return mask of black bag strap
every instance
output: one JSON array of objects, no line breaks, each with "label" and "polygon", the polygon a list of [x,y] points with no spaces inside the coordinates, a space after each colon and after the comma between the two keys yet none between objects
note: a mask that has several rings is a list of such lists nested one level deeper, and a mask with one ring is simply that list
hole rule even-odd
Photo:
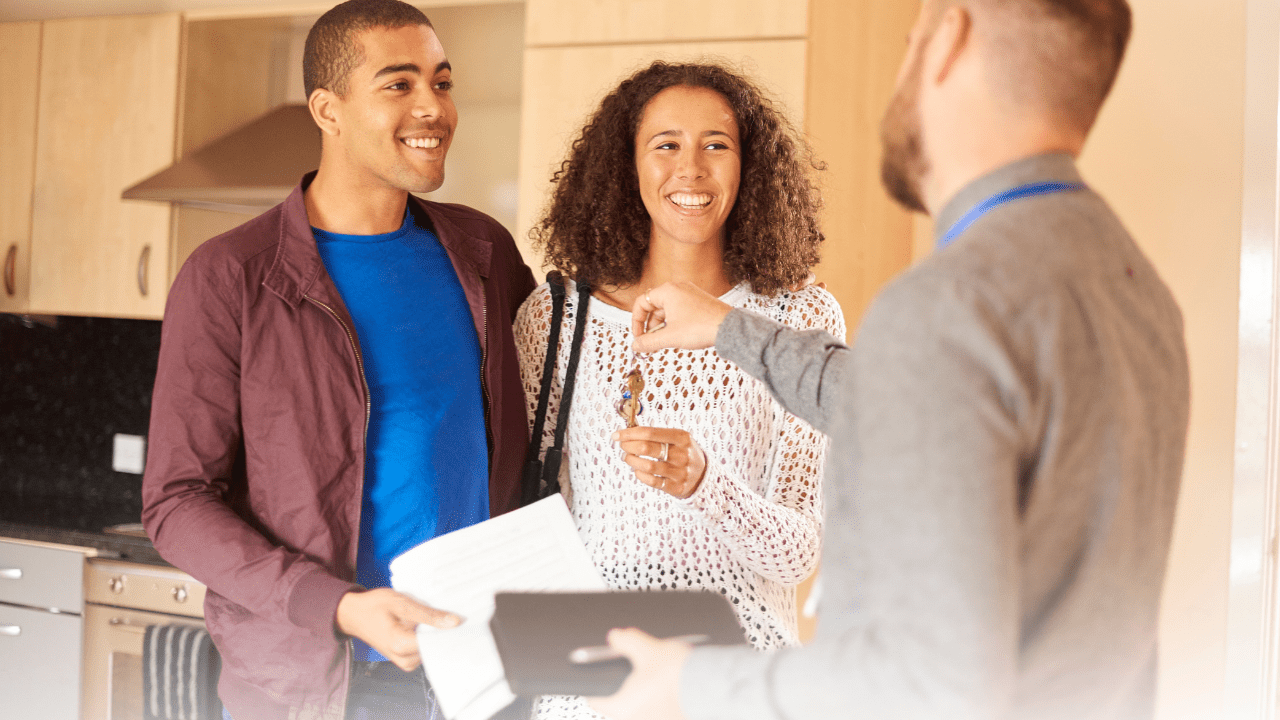
[{"label": "black bag strap", "polygon": [[548,273],[547,280],[552,299],[552,312],[549,335],[533,429],[527,451],[522,481],[522,504],[526,505],[540,498],[559,492],[558,478],[565,431],[579,356],[585,330],[587,310],[591,291],[587,283],[578,283],[578,313],[562,397],[552,447],[547,450],[546,459],[541,458],[542,439],[554,376],[564,311],[567,304],[565,281],[558,271]]},{"label": "black bag strap", "polygon": [[542,475],[542,466],[541,453],[543,430],[545,425],[559,344],[565,300],[565,283],[559,271],[552,271],[546,276],[551,296],[551,316],[548,342],[541,381],[539,395],[531,437],[528,445],[522,481],[522,505],[526,505],[539,498]]},{"label": "black bag strap", "polygon": [[543,465],[543,475],[545,491],[544,497],[560,492],[558,479],[562,456],[562,449],[574,392],[576,374],[585,332],[591,292],[590,286],[584,282],[577,282],[578,300],[576,320],[566,374],[552,446],[547,450]]}]

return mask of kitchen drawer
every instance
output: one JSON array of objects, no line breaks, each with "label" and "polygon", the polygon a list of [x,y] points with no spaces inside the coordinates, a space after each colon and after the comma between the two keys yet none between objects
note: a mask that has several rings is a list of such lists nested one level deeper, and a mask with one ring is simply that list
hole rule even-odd
[{"label": "kitchen drawer", "polygon": [[0,605],[0,689],[0,717],[48,720],[79,720],[80,703],[82,618],[78,616],[4,605]]},{"label": "kitchen drawer", "polygon": [[64,612],[81,613],[83,608],[83,568],[86,555],[79,551],[48,546],[0,540],[0,602],[39,608],[54,608]]}]

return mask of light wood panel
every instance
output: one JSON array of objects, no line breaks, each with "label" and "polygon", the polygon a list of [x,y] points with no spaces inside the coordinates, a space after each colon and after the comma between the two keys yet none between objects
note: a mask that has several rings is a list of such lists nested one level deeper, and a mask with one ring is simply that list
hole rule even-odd
[{"label": "light wood panel", "polygon": [[884,283],[909,265],[913,256],[913,225],[911,216],[892,202],[885,193],[879,179],[880,148],[879,123],[893,91],[897,70],[906,51],[906,37],[921,6],[917,0],[855,4],[846,0],[811,0],[806,127],[815,151],[829,166],[824,178],[823,228],[827,238],[817,275],[841,303],[852,338],[863,311]]},{"label": "light wood panel", "polygon": [[[174,158],[180,31],[179,15],[158,15],[47,21],[44,25],[40,81],[35,191],[33,210],[32,310],[55,314],[158,318],[162,316],[167,284],[171,210],[167,205],[120,200],[123,189],[171,164]],[[149,247],[146,296],[139,291],[139,261]]]},{"label": "light wood panel", "polygon": [[[307,16],[317,17],[338,4],[337,0],[325,0],[321,2],[297,2],[287,0],[167,0],[166,7],[173,9],[181,9],[188,20],[197,20],[276,17],[288,16],[292,17]],[[448,8],[492,5],[503,0],[410,0],[409,4],[429,12],[434,8]],[[96,2],[102,0],[62,0],[66,2]],[[120,2],[143,2],[147,0],[116,0]],[[37,0],[22,0],[26,2],[33,2]],[[49,0],[38,0],[45,3]]]},{"label": "light wood panel", "polygon": [[12,266],[13,294],[9,293],[4,279],[0,279],[0,312],[24,312],[28,309],[29,289],[29,264],[31,248],[31,213],[36,131],[36,108],[38,88],[40,41],[40,22],[8,23],[0,25],[0,87],[4,88],[7,101],[0,105],[0,126],[5,129],[0,135],[0,276],[10,271],[7,265],[12,247]]},{"label": "light wood panel", "polygon": [[563,48],[537,48],[526,50],[520,145],[518,231],[516,238],[529,265],[541,276],[541,256],[529,246],[528,232],[545,208],[553,170],[565,156],[567,148],[599,101],[625,77],[656,59],[677,60],[708,60],[729,64],[755,80],[786,107],[791,118],[799,126],[804,113],[806,52],[804,40],[766,40],[762,41],[710,43],[682,43]]},{"label": "light wood panel", "polygon": [[525,16],[523,3],[508,3],[478,7],[440,8],[427,11],[453,67],[454,88],[452,94],[458,113],[458,125],[449,150],[444,183],[439,189],[424,196],[434,201],[466,204],[493,217],[511,232],[516,233],[518,165]]},{"label": "light wood panel", "polygon": [[658,42],[797,37],[804,37],[808,28],[808,4],[806,0],[700,0],[693,2],[670,0],[529,0],[526,42],[529,46],[584,44],[614,44],[630,42]]}]

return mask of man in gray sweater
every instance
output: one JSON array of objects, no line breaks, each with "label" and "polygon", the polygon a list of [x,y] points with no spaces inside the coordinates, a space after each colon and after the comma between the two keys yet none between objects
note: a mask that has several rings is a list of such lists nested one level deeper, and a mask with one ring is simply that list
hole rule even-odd
[{"label": "man in gray sweater", "polygon": [[636,303],[637,351],[712,346],[767,384],[787,408],[832,436],[819,629],[811,645],[769,655],[733,648],[693,648],[626,629],[610,636],[636,668],[619,693],[594,705],[615,720],[686,717],[695,720],[969,718],[1128,720],[1152,716],[1158,608],[1180,479],[1188,418],[1189,380],[1180,313],[1169,291],[1102,198],[1084,185],[1073,163],[1114,80],[1130,32],[1130,11],[1124,0],[925,0],[883,129],[885,186],[905,205],[935,215],[939,250],[889,285],[867,312],[852,349],[821,333],[795,331],[720,303],[686,284],[657,287]]}]

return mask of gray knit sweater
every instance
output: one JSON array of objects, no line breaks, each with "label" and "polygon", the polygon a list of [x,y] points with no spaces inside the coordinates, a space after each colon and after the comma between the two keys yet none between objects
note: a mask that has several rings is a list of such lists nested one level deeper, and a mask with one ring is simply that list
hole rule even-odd
[{"label": "gray knit sweater", "polygon": [[[826,483],[828,497],[819,627],[808,647],[771,654],[724,648],[696,649],[682,675],[681,704],[693,720],[991,718],[1027,720],[1126,720],[1150,716],[1153,698],[1158,607],[1180,478],[1188,419],[1189,379],[1180,313],[1170,293],[1105,202],[1090,190],[1017,200],[989,212],[959,238],[890,284],[867,312],[852,349],[819,332],[796,332],[740,310],[730,314],[718,334],[716,350],[765,382],[788,409],[832,436]],[[1026,159],[983,177],[960,192],[936,219],[943,231],[986,197],[1029,182],[1081,180],[1070,156],[1048,155]]]}]

